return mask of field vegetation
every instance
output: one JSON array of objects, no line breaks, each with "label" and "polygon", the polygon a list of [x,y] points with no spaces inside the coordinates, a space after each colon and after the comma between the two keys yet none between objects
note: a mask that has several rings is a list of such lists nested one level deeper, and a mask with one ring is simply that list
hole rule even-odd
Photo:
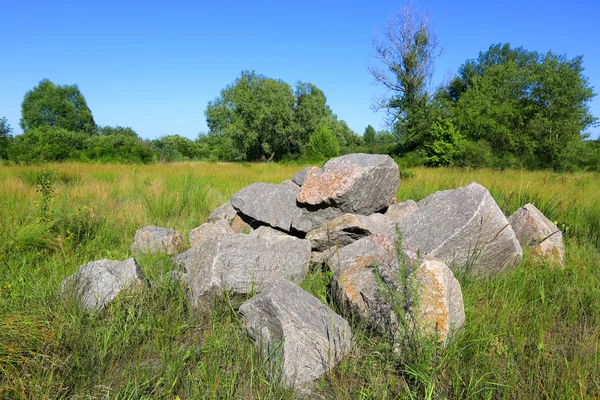
[{"label": "field vegetation", "polygon": [[[14,399],[73,398],[139,399],[294,398],[294,393],[268,381],[259,357],[238,318],[233,301],[226,296],[208,313],[197,313],[189,308],[182,288],[164,277],[172,268],[169,257],[151,256],[137,258],[151,284],[149,290],[122,295],[107,309],[95,316],[56,296],[61,280],[85,263],[102,258],[123,259],[131,256],[129,248],[137,228],[150,224],[174,228],[185,234],[205,221],[210,212],[243,187],[255,181],[280,182],[291,177],[303,165],[191,162],[147,165],[111,165],[71,163],[0,167],[0,384],[0,398]],[[600,176],[596,173],[561,174],[544,171],[432,168],[403,169],[398,198],[419,200],[437,190],[455,188],[476,181],[488,188],[507,216],[530,201],[561,228],[566,242],[566,262],[564,267],[538,262],[527,257],[519,267],[493,278],[474,278],[458,275],[464,295],[467,324],[446,349],[413,354],[393,354],[391,345],[364,327],[352,322],[358,343],[353,354],[317,383],[315,397],[348,399],[423,398],[485,399],[544,398],[556,399],[597,398],[600,394],[600,253],[600,204],[597,199]],[[328,303],[329,271],[313,269],[302,285],[322,301]]]}]

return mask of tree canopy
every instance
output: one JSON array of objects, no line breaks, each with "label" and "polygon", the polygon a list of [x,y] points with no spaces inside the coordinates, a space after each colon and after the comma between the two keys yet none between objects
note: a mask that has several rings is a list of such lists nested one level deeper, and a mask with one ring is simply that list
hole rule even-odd
[{"label": "tree canopy", "polygon": [[96,133],[96,126],[91,112],[87,105],[84,97],[76,85],[56,85],[47,79],[43,79],[36,87],[26,93],[22,105],[22,117],[20,121],[20,126],[24,131],[45,126],[55,127],[88,134],[92,134]]}]

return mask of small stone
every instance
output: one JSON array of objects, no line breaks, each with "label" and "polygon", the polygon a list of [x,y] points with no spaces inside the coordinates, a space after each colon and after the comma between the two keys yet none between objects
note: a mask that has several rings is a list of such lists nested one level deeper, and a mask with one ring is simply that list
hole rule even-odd
[{"label": "small stone", "polygon": [[131,246],[131,251],[135,254],[163,253],[171,255],[176,254],[184,248],[184,243],[183,236],[178,232],[174,230],[166,228],[154,226],[146,226],[137,230],[135,235],[133,244]]},{"label": "small stone", "polygon": [[227,202],[217,208],[212,212],[208,218],[208,222],[215,222],[219,220],[226,220],[231,221],[236,215],[236,211],[231,204],[231,202]]}]

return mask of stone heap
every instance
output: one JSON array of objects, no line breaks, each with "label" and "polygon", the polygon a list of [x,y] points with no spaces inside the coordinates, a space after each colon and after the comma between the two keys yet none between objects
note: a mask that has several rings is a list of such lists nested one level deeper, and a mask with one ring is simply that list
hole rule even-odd
[{"label": "stone heap", "polygon": [[[185,285],[191,305],[206,310],[223,291],[244,297],[259,294],[240,306],[240,313],[250,336],[265,355],[265,365],[271,377],[288,386],[304,387],[331,369],[352,349],[352,331],[345,317],[363,321],[377,331],[392,338],[401,334],[406,323],[395,313],[396,303],[415,298],[414,320],[422,332],[436,336],[442,345],[465,323],[462,293],[454,272],[489,275],[519,265],[525,246],[537,255],[562,262],[564,255],[561,232],[532,205],[525,205],[507,220],[487,189],[475,182],[459,189],[436,192],[417,203],[411,200],[401,202],[395,198],[400,182],[398,165],[387,155],[352,154],[330,160],[321,168],[307,167],[282,184],[254,183],[242,189],[210,215],[208,222],[190,231],[190,249],[174,257],[175,274]],[[103,260],[87,264],[63,282],[63,288],[75,285],[73,292],[84,307],[98,312],[121,290],[143,282],[141,271],[134,259],[121,262]],[[146,227],[139,229],[131,248],[134,253],[165,252],[173,255],[181,246],[181,234],[165,228]],[[299,287],[312,263],[332,270],[333,297],[341,316]],[[406,285],[399,281],[400,271],[408,271],[414,293],[406,293]]]}]

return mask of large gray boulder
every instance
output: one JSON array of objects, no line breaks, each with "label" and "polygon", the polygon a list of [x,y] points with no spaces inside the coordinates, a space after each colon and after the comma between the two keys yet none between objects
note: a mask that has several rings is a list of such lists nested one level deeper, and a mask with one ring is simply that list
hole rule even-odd
[{"label": "large gray boulder", "polygon": [[339,216],[344,212],[334,207],[302,205],[297,203],[296,198],[300,187],[280,184],[273,184],[258,182],[245,187],[233,195],[231,202],[237,211],[242,214],[248,219],[257,221],[257,225],[264,224],[289,232],[297,232],[306,233]]},{"label": "large gray boulder", "polygon": [[312,382],[328,372],[348,354],[352,347],[352,334],[349,323],[322,303],[316,298],[296,285],[284,279],[278,279],[262,293],[242,304],[239,311],[248,333],[264,355],[265,365],[271,379],[288,387],[305,388]]},{"label": "large gray boulder", "polygon": [[311,171],[306,177],[297,197],[298,202],[310,205],[329,205],[334,206],[344,212],[368,215],[387,207],[396,194],[400,181],[398,166],[391,157],[384,155],[358,154],[351,154],[329,160],[321,169]]},{"label": "large gray boulder", "polygon": [[564,247],[562,233],[555,224],[546,217],[532,204],[527,204],[519,209],[512,215],[508,219],[521,245],[525,248],[530,249],[532,256],[541,258],[560,263],[564,263]]},{"label": "large gray boulder", "polygon": [[292,228],[292,222],[295,218],[299,218],[302,212],[296,205],[296,198],[299,187],[295,189],[285,185],[257,182],[246,187],[234,194],[231,200],[232,206],[238,211],[246,216],[275,228],[290,232]]},{"label": "large gray boulder", "polygon": [[135,254],[164,253],[171,255],[179,253],[184,247],[184,243],[183,236],[178,232],[174,230],[162,227],[152,226],[146,226],[137,230],[130,250]]},{"label": "large gray boulder", "polygon": [[222,205],[218,207],[212,212],[208,218],[208,222],[215,222],[221,220],[226,220],[231,221],[236,215],[236,211],[231,204],[231,202],[227,202]]},{"label": "large gray boulder", "polygon": [[363,237],[378,233],[384,233],[393,234],[393,226],[383,223],[372,216],[367,216],[355,214],[344,214],[324,224],[306,235],[306,239],[310,241],[312,246],[313,251],[321,252],[333,247],[343,247],[354,242]]},{"label": "large gray boulder", "polygon": [[142,270],[133,257],[123,261],[119,261],[104,259],[88,263],[84,265],[75,273],[65,278],[61,283],[61,295],[74,298],[84,309],[90,311],[100,311],[122,291],[135,286],[141,285],[145,282]]},{"label": "large gray boulder", "polygon": [[308,167],[303,169],[294,175],[291,180],[296,184],[299,186],[303,185],[307,175],[309,175],[313,170],[317,170],[320,168],[316,167]]},{"label": "large gray boulder", "polygon": [[257,293],[280,277],[300,282],[306,275],[310,261],[310,242],[287,235],[268,227],[263,227],[249,235],[241,234],[214,238],[204,241],[201,246],[190,249],[175,258],[174,263],[183,268],[191,302],[194,307],[206,308],[210,306],[215,295],[219,295],[225,290],[229,290],[235,294],[246,295],[252,292]]},{"label": "large gray boulder", "polygon": [[197,247],[201,245],[205,240],[214,238],[219,237],[229,236],[235,233],[231,227],[230,222],[226,219],[221,219],[214,222],[208,222],[203,224],[198,227],[191,230],[190,233],[190,247]]},{"label": "large gray boulder", "polygon": [[[417,329],[424,334],[437,336],[441,342],[447,341],[451,334],[465,324],[465,317],[462,294],[459,283],[444,262],[431,256],[423,255],[414,250],[405,248],[401,250],[401,264],[397,255],[393,238],[383,235],[374,235],[362,239],[340,250],[331,260],[334,272],[333,283],[334,295],[344,315],[357,317],[388,337],[395,337],[406,334],[407,329],[415,327],[410,320],[396,314],[394,310],[403,309],[408,305],[407,300],[414,303],[412,310]],[[401,280],[400,266],[412,272],[406,285]]]},{"label": "large gray boulder", "polygon": [[511,226],[487,189],[476,183],[472,183],[459,189],[436,192],[419,203],[419,210],[408,216],[400,219],[398,223],[402,232],[404,243],[409,247],[418,249],[423,253],[438,257],[454,270],[465,269],[473,273],[496,273],[503,269],[518,265],[522,257],[522,249]]}]

